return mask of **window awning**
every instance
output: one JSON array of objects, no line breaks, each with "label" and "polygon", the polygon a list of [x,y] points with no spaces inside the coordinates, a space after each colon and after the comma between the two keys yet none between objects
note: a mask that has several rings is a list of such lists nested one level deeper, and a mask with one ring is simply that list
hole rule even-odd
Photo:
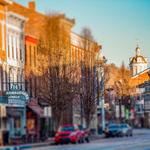
[{"label": "window awning", "polygon": [[32,100],[28,103],[28,107],[32,110],[34,111],[32,112],[34,112],[41,118],[46,117],[44,115],[44,111],[37,102],[36,100]]}]

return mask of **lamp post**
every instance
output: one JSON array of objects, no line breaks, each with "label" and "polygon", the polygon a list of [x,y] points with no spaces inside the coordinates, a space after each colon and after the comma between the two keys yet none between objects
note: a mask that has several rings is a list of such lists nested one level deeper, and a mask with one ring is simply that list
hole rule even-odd
[{"label": "lamp post", "polygon": [[105,87],[104,89],[105,83],[104,79],[105,81],[105,69],[104,71],[105,65],[107,61],[105,57],[102,57],[104,58],[99,58],[101,59],[97,60],[97,67],[98,81],[100,82],[98,82],[100,90],[99,88],[99,93],[101,93],[97,95],[99,95],[98,100],[99,98],[99,102],[101,102],[101,109],[102,123],[102,129],[104,132],[105,126],[105,110],[104,106],[105,102],[104,97],[104,93]]},{"label": "lamp post", "polygon": [[[83,96],[82,98],[83,90],[81,86],[80,88],[80,107],[81,105],[80,112],[81,110],[80,114],[81,112],[80,117],[80,119],[81,123],[80,121],[82,127],[83,125]],[[82,84],[81,83],[81,85],[82,85]]]}]

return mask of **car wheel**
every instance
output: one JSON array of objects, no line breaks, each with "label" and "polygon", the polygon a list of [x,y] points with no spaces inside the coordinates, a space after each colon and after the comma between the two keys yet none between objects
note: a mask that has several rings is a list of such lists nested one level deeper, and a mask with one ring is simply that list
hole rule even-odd
[{"label": "car wheel", "polygon": [[77,139],[76,141],[72,142],[73,144],[77,144],[78,143]]},{"label": "car wheel", "polygon": [[81,138],[79,138],[77,143],[81,144],[82,142]]},{"label": "car wheel", "polygon": [[82,140],[82,143],[84,143],[84,138],[80,139]]},{"label": "car wheel", "polygon": [[88,143],[90,142],[89,137],[86,138],[86,139],[87,144]]}]

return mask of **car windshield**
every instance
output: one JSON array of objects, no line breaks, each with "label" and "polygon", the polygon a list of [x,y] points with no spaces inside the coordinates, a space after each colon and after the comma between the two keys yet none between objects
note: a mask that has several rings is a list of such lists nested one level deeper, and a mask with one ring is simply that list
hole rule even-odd
[{"label": "car windshield", "polygon": [[74,126],[64,126],[62,127],[61,128],[60,126],[59,131],[74,131],[74,129],[75,131]]},{"label": "car windshield", "polygon": [[125,124],[121,124],[121,128],[127,128],[127,125]]},{"label": "car windshield", "polygon": [[84,130],[82,125],[80,125],[78,126],[80,130]]},{"label": "car windshield", "polygon": [[107,128],[111,129],[115,128],[119,128],[119,125],[109,125],[109,127]]}]

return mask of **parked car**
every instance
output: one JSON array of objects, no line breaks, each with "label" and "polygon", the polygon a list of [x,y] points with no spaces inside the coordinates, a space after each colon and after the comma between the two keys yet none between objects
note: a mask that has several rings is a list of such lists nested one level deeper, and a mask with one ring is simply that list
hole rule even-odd
[{"label": "parked car", "polygon": [[104,132],[105,133],[105,137],[110,137],[121,136],[122,135],[122,131],[120,125],[118,124],[109,124],[106,128]]},{"label": "parked car", "polygon": [[63,143],[71,143],[69,142],[74,143],[81,143],[82,141],[82,133],[79,129],[78,125],[74,124],[70,124],[72,125],[66,125],[60,126],[56,134],[55,135],[55,142],[56,144]]},{"label": "parked car", "polygon": [[81,135],[82,139],[82,141],[80,142],[84,143],[85,142],[89,143],[90,141],[89,136],[90,138],[90,130],[86,128],[85,128],[81,125],[79,125],[79,128],[82,134],[81,133],[82,137]]},{"label": "parked car", "polygon": [[122,135],[125,136],[132,136],[133,134],[133,130],[131,126],[127,124],[120,124],[120,126],[122,131]]}]

